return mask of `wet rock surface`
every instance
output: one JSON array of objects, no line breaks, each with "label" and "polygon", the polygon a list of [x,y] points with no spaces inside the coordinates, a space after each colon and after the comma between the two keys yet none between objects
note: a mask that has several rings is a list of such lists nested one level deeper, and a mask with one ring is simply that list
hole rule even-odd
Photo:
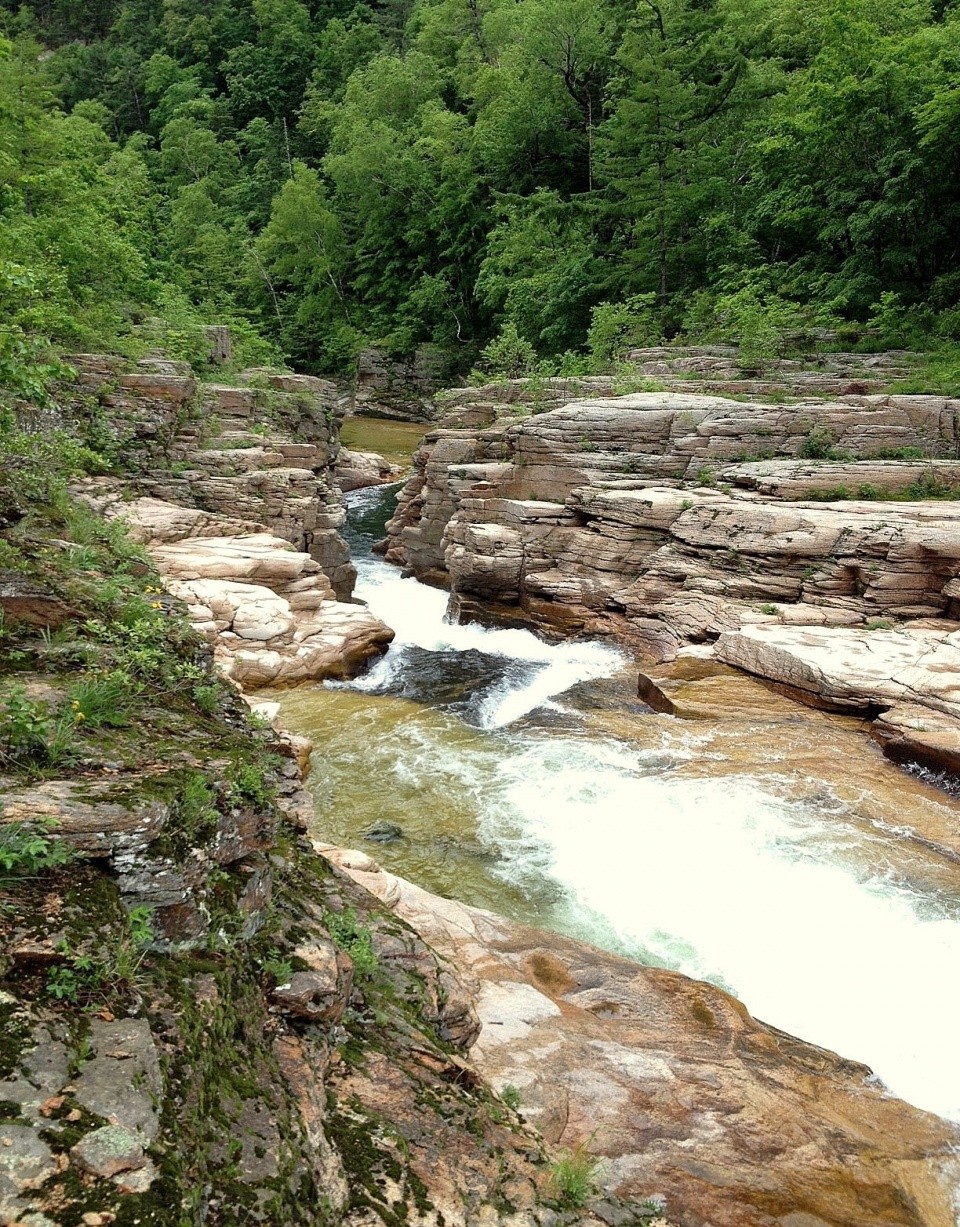
[{"label": "wet rock surface", "polygon": [[472,977],[471,989],[483,1027],[470,1055],[495,1086],[517,1088],[523,1115],[551,1140],[571,1147],[584,1143],[606,1159],[605,1187],[621,1196],[665,1194],[671,1219],[686,1227],[778,1227],[808,1222],[850,1227],[953,1223],[952,1188],[958,1174],[954,1127],[886,1095],[870,1078],[868,1069],[753,1020],[740,1003],[719,989],[672,972],[637,965],[557,935],[549,935],[433,895],[380,870],[374,863],[344,852],[336,859]]}]

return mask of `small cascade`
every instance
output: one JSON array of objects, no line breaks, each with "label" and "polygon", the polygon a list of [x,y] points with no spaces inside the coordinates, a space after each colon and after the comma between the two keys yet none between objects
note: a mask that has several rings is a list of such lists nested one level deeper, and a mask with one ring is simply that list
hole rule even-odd
[{"label": "small cascade", "polygon": [[529,632],[452,624],[446,618],[447,594],[400,575],[368,550],[391,509],[389,492],[375,488],[349,496],[358,595],[397,632],[389,652],[358,680],[281,694],[284,722],[324,742],[312,779],[324,836],[357,847],[369,824],[384,818],[403,827],[403,839],[376,849],[377,860],[428,887],[720,985],[738,995],[757,1018],[869,1065],[891,1090],[921,1107],[960,1120],[960,1068],[953,1056],[955,1019],[960,1015],[960,875],[955,864],[901,837],[899,805],[952,806],[888,764],[894,791],[856,800],[842,781],[824,781],[791,767],[786,735],[743,719],[746,747],[735,761],[716,728],[644,711],[634,701],[635,671],[625,653],[598,642],[545,643]]}]

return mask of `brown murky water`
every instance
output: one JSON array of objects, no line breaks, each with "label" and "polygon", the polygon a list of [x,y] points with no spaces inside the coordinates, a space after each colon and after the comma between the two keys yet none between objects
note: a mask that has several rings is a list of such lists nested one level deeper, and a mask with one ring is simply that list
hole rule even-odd
[{"label": "brown murky water", "polygon": [[428,427],[422,424],[399,422],[391,420],[365,417],[350,417],[344,422],[341,431],[341,441],[345,447],[355,450],[376,452],[393,464],[408,467],[413,453]]}]

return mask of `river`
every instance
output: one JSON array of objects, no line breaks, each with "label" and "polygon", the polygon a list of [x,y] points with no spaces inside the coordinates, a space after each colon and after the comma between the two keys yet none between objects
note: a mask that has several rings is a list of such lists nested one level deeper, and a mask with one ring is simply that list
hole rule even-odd
[{"label": "river", "polygon": [[[687,720],[653,713],[635,699],[637,667],[620,649],[596,642],[545,643],[528,632],[447,623],[447,594],[402,576],[368,551],[393,506],[389,489],[350,494],[350,537],[359,574],[357,595],[398,633],[388,655],[353,683],[307,686],[275,694],[283,724],[317,742],[309,784],[316,800],[318,837],[368,851],[384,865],[426,888],[719,984],[738,995],[757,1018],[869,1065],[892,1091],[920,1107],[960,1120],[960,1064],[955,1043],[960,1001],[960,852],[956,804],[946,793],[884,761],[857,720],[810,711],[729,670],[702,665],[689,672]],[[402,827],[402,837],[386,843],[368,842],[365,832],[382,821]]]}]

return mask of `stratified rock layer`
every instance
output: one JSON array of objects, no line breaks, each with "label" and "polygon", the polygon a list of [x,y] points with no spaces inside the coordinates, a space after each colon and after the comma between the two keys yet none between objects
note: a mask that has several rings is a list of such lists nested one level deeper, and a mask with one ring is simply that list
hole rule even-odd
[{"label": "stratified rock layer", "polygon": [[[868,680],[860,688],[842,659],[855,639],[866,661],[877,629],[897,626],[904,637],[919,636],[909,653],[924,655],[930,636],[956,631],[960,594],[960,503],[951,500],[959,489],[960,401],[934,396],[856,395],[832,402],[760,404],[682,393],[646,393],[570,403],[521,420],[477,430],[435,431],[425,437],[389,528],[387,555],[425,580],[450,586],[462,614],[529,622],[549,633],[613,633],[637,645],[652,660],[667,661],[689,644],[708,644],[754,627],[759,642],[775,627],[848,628],[822,641],[850,682],[840,706],[876,712],[899,700],[892,692],[878,697]],[[733,662],[784,682],[770,652]],[[922,686],[908,701],[943,710]],[[879,459],[893,454],[930,458],[895,461]],[[817,685],[797,687],[812,698]]]}]

